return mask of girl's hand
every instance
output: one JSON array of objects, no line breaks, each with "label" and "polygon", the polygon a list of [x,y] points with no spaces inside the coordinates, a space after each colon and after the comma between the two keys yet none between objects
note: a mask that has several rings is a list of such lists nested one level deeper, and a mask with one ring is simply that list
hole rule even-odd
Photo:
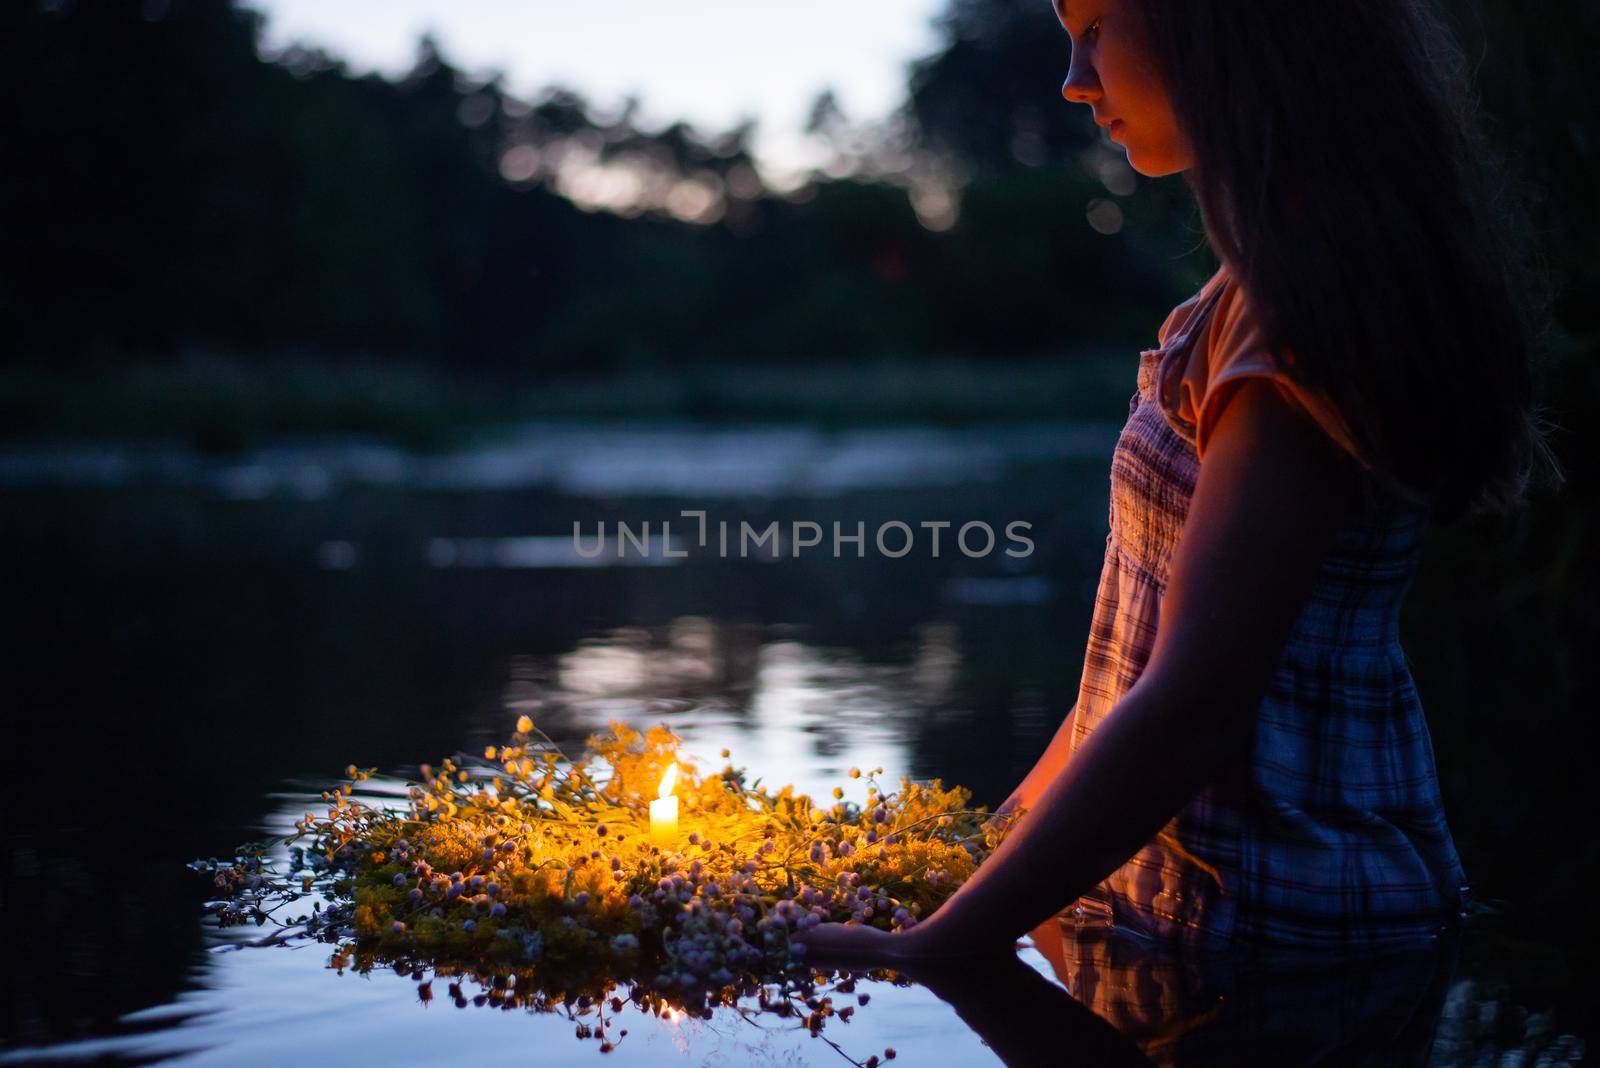
[{"label": "girl's hand", "polygon": [[872,965],[905,968],[1016,952],[1014,943],[971,940],[949,931],[933,917],[909,930],[897,932],[886,932],[864,924],[824,923],[795,938],[807,947],[806,961],[822,967]]},{"label": "girl's hand", "polygon": [[871,964],[890,965],[919,958],[917,940],[911,938],[917,929],[896,933],[883,931],[864,924],[830,923],[819,924],[798,938],[807,947],[806,962],[817,966]]}]

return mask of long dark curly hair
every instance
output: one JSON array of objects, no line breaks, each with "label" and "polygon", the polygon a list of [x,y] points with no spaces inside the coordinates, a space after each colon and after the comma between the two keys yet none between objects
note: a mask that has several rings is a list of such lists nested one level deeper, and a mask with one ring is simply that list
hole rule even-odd
[{"label": "long dark curly hair", "polygon": [[1211,242],[1257,310],[1272,347],[1294,351],[1290,372],[1334,399],[1366,453],[1401,482],[1433,497],[1435,521],[1506,512],[1522,504],[1535,481],[1559,485],[1565,477],[1546,439],[1551,427],[1534,398],[1550,326],[1551,287],[1527,232],[1517,185],[1482,133],[1465,57],[1452,29],[1425,0],[1313,0],[1266,4],[1253,0],[1133,0],[1174,109],[1193,149],[1193,167],[1186,172]]}]

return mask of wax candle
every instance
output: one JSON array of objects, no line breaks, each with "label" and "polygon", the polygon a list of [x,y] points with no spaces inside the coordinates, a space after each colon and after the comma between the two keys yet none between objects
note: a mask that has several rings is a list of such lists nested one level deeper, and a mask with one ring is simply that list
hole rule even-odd
[{"label": "wax candle", "polygon": [[668,840],[676,835],[678,828],[678,799],[671,794],[676,778],[676,763],[669,765],[661,780],[658,792],[658,799],[651,801],[649,807],[651,830],[652,837],[657,840]]}]

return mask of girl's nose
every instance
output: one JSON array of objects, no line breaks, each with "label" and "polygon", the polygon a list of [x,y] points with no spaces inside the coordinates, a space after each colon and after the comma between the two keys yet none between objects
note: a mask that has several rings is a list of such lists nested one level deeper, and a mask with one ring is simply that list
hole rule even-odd
[{"label": "girl's nose", "polygon": [[1069,102],[1083,104],[1091,104],[1102,96],[1102,92],[1097,75],[1089,64],[1080,62],[1075,56],[1062,87],[1062,96]]}]

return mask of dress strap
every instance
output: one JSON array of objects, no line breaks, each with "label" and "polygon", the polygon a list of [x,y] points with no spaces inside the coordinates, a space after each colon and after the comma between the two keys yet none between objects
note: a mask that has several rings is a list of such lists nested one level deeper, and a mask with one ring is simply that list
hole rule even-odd
[{"label": "dress strap", "polygon": [[1195,337],[1209,322],[1220,300],[1220,296],[1227,284],[1227,278],[1218,278],[1225,269],[1219,269],[1218,275],[1213,275],[1213,283],[1209,293],[1205,294],[1196,310],[1188,319],[1181,330],[1177,340],[1162,347],[1170,358],[1172,352],[1181,349],[1187,352],[1192,346]]},{"label": "dress strap", "polygon": [[1191,348],[1195,336],[1210,320],[1226,282],[1222,276],[1227,268],[1223,267],[1190,299],[1196,301],[1196,307],[1176,334],[1152,348],[1142,349],[1138,377],[1138,395],[1152,396],[1158,380],[1158,373],[1164,374],[1173,359],[1184,359]]}]

